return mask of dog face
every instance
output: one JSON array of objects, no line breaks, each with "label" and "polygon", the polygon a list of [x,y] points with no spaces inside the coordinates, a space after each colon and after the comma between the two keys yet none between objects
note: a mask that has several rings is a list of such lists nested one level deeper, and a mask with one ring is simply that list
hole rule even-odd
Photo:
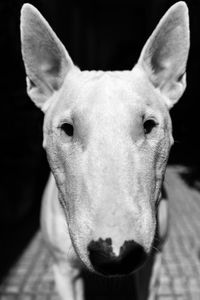
[{"label": "dog face", "polygon": [[27,76],[28,92],[32,100],[45,112],[44,127],[44,147],[58,187],[60,202],[64,211],[74,249],[87,268],[105,275],[121,275],[134,271],[144,263],[152,247],[156,226],[156,207],[170,149],[173,142],[171,121],[168,110],[179,100],[185,88],[185,71],[189,47],[189,33],[187,7],[181,2],[173,6],[162,19],[144,47],[138,62],[133,70],[124,72],[80,71],[73,63],[66,50],[47,23],[35,8],[27,4],[23,6],[21,23],[22,37],[22,50]]}]

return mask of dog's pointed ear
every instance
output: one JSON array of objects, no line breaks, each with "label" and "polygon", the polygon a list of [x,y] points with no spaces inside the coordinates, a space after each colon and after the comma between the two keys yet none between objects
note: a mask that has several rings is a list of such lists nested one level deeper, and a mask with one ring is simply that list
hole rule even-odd
[{"label": "dog's pointed ear", "polygon": [[186,76],[185,74],[190,42],[189,37],[189,19],[187,5],[181,1],[172,6],[163,17],[150,37],[147,41],[141,53],[138,63],[144,69],[155,88],[158,88],[164,96],[168,108],[170,108],[177,102],[184,92],[186,85]]},{"label": "dog's pointed ear", "polygon": [[29,4],[24,4],[21,10],[21,34],[22,54],[25,66],[27,77],[27,90],[30,97],[38,107],[40,107],[43,111],[47,107],[47,103],[55,91],[61,87],[68,72],[72,69],[74,65],[65,48],[51,28],[50,26],[35,7]]}]

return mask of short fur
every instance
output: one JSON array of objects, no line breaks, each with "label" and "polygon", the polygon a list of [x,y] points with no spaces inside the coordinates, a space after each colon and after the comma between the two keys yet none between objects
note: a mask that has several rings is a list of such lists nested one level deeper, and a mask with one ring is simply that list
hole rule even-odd
[{"label": "short fur", "polygon": [[[42,231],[45,239],[54,258],[53,266],[58,293],[62,299],[72,300],[84,298],[84,286],[81,275],[82,270],[87,270],[94,276],[105,275],[92,260],[91,244],[96,246],[95,251],[107,251],[114,271],[113,261],[120,261],[122,253],[128,253],[132,258],[125,266],[134,276],[126,274],[123,281],[133,280],[134,297],[142,298],[151,274],[148,270],[149,263],[144,264],[147,257],[151,256],[155,245],[155,235],[158,230],[160,241],[166,236],[167,226],[167,202],[161,198],[161,190],[170,149],[173,142],[171,121],[168,110],[179,100],[186,87],[185,73],[189,47],[189,26],[187,5],[183,2],[178,2],[168,10],[144,46],[137,64],[132,70],[123,72],[81,71],[75,66],[61,42],[36,8],[29,4],[23,6],[21,14],[21,33],[22,51],[27,77],[27,90],[30,97],[45,114],[44,123],[44,145],[52,172],[44,194],[41,217]],[[115,275],[119,280],[123,274],[122,269],[118,268]],[[110,281],[113,274],[108,267],[106,276]],[[157,269],[156,263],[153,269]]]}]

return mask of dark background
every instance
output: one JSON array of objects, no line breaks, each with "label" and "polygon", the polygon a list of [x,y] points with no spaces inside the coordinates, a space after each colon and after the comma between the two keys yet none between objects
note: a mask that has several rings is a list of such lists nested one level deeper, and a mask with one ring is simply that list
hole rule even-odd
[{"label": "dark background", "polygon": [[[41,195],[47,178],[49,170],[45,154],[42,148],[42,125],[43,115],[26,96],[25,74],[20,51],[20,41],[19,24],[20,10],[24,1],[18,0],[0,0],[0,88],[1,96],[0,133],[0,281],[5,275],[10,265],[14,262],[38,227],[39,221],[39,212]],[[123,70],[132,68],[137,61],[141,50],[146,40],[165,11],[176,1],[162,0],[153,0],[143,1],[125,0],[121,1],[113,0],[85,1],[49,0],[28,1],[36,6],[48,21],[66,47],[75,64],[82,69]],[[175,143],[170,156],[170,163],[189,165],[193,170],[190,179],[191,185],[199,178],[200,146],[199,122],[200,118],[199,102],[200,36],[200,0],[186,1],[189,7],[191,32],[191,47],[188,64],[187,79],[188,87],[183,97],[171,112],[173,122]]]}]

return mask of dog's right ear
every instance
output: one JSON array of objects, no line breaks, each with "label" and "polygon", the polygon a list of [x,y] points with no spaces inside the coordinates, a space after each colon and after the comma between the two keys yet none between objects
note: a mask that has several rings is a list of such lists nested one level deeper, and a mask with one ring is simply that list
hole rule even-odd
[{"label": "dog's right ear", "polygon": [[27,90],[30,97],[38,107],[45,111],[48,105],[47,104],[53,93],[61,87],[67,74],[74,65],[65,48],[51,28],[47,22],[35,7],[29,4],[24,4],[21,11],[21,34],[22,54],[25,66],[27,77]]}]

